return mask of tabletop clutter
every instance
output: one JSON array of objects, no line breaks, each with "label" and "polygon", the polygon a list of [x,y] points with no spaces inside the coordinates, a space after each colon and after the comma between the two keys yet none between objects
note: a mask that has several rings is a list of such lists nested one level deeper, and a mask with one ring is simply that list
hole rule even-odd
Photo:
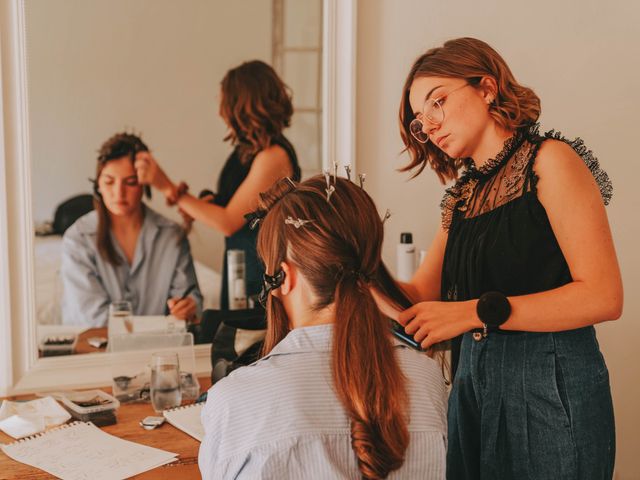
[{"label": "tabletop clutter", "polygon": [[[2,451],[14,460],[30,465],[62,478],[83,478],[102,479],[126,478],[176,460],[177,454],[123,440],[97,428],[117,424],[117,412],[122,404],[148,402],[160,417],[140,418],[140,428],[150,429],[146,422],[164,417],[172,424],[198,440],[203,437],[199,418],[200,404],[193,405],[200,393],[200,384],[195,373],[195,358],[192,333],[186,331],[183,324],[163,317],[156,325],[162,328],[152,328],[150,319],[144,318],[137,323],[136,329],[132,328],[135,318],[122,316],[118,320],[124,323],[118,327],[110,318],[108,348],[112,376],[112,395],[99,389],[54,391],[38,394],[41,398],[25,401],[4,400],[0,406],[0,429],[18,441],[1,445]],[[54,349],[55,353],[47,353],[43,356],[62,354],[57,352],[72,349],[77,338],[69,335],[63,338],[49,338],[40,346]],[[82,461],[71,460],[82,457]]]},{"label": "tabletop clutter", "polygon": [[[184,371],[180,363],[181,356],[175,352],[162,351],[152,353],[149,369],[150,373],[144,370],[133,378],[123,379],[121,375],[114,377],[114,387],[117,382],[128,391],[129,387],[123,383],[140,384],[148,394],[122,395],[118,398],[102,390],[95,389],[80,391],[72,390],[48,392],[33,400],[23,401],[4,400],[0,406],[0,430],[18,440],[0,447],[5,454],[14,460],[38,468],[63,479],[77,479],[92,478],[93,480],[127,478],[177,460],[178,454],[124,440],[99,429],[117,423],[117,411],[123,404],[149,402],[159,417],[140,418],[140,428],[150,429],[146,422],[155,421],[154,428],[162,424],[165,417],[172,424],[201,442],[204,433],[200,420],[201,403],[193,403],[199,392],[199,383],[193,371]],[[141,378],[148,378],[147,383],[133,382]]]}]

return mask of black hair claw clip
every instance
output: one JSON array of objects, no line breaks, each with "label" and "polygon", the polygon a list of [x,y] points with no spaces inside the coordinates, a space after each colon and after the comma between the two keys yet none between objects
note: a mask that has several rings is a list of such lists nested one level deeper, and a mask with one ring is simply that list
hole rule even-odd
[{"label": "black hair claw clip", "polygon": [[284,281],[286,275],[283,270],[279,270],[276,274],[272,276],[265,273],[263,276],[263,286],[261,291],[258,297],[258,300],[263,307],[266,307],[266,302],[269,295],[271,291],[276,289],[280,287]]}]

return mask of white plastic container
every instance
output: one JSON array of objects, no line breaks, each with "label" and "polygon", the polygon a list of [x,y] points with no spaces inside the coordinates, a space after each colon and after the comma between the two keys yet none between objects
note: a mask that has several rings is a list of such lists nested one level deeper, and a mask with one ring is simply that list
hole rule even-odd
[{"label": "white plastic container", "polygon": [[415,247],[412,238],[412,234],[407,232],[402,232],[400,242],[397,246],[397,280],[404,282],[409,282],[412,278],[415,272],[415,266],[416,262],[415,257]]},{"label": "white plastic container", "polygon": [[76,419],[85,422],[92,422],[97,426],[104,426],[111,425],[116,423],[116,410],[120,407],[120,402],[112,396],[101,390],[90,390],[86,391],[76,391],[60,392],[57,397],[61,402],[63,407]]},{"label": "white plastic container", "polygon": [[246,273],[245,254],[244,250],[235,249],[227,250],[227,274],[228,296],[229,310],[247,309],[246,281]]}]

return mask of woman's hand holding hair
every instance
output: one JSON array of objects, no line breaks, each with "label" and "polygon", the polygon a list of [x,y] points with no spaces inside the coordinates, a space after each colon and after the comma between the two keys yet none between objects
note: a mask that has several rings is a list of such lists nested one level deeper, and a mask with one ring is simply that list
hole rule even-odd
[{"label": "woman's hand holding hair", "polygon": [[418,303],[398,314],[397,321],[405,327],[405,331],[421,343],[422,348],[426,350],[435,344],[451,339],[475,328],[482,328],[482,324],[476,314],[476,306],[477,300],[454,302],[426,301]]},{"label": "woman's hand holding hair", "polygon": [[143,151],[137,153],[135,158],[134,165],[138,178],[138,182],[142,184],[148,184],[161,191],[167,197],[168,201],[177,195],[177,188],[173,183],[159,165],[149,151]]}]

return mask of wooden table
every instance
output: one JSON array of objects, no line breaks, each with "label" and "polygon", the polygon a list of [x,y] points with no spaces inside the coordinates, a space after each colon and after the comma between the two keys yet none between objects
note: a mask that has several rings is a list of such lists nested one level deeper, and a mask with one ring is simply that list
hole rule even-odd
[{"label": "wooden table", "polygon": [[[117,411],[118,424],[101,428],[106,432],[123,439],[179,454],[177,461],[154,469],[130,478],[151,480],[178,479],[197,479],[201,478],[197,462],[200,442],[166,422],[161,427],[148,431],[139,426],[139,421],[148,415],[157,415],[150,404],[146,403],[122,405]],[[5,480],[36,480],[56,478],[46,472],[13,460],[0,451],[0,479]],[[201,391],[205,391],[209,388],[211,383],[209,378],[198,378],[201,385]],[[9,443],[15,440],[0,431],[0,443]],[[18,397],[9,397],[10,400],[17,399],[29,399],[28,395]],[[111,389],[103,389],[109,392]]]}]

